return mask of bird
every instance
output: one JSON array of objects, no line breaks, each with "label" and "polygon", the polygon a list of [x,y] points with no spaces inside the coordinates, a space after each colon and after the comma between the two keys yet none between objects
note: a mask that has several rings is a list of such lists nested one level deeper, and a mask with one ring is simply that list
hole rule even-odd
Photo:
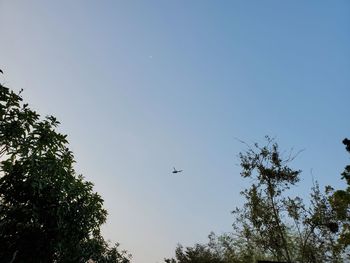
[{"label": "bird", "polygon": [[174,170],[171,172],[175,174],[178,173],[182,172],[184,170],[177,170],[175,169],[177,168],[173,167]]},{"label": "bird", "polygon": [[3,73],[3,72],[0,68],[0,73],[4,74]]}]

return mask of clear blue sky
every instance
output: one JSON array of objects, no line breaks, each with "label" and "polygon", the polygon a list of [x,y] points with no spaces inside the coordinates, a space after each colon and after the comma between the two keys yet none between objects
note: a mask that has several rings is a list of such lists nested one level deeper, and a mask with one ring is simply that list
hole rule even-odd
[{"label": "clear blue sky", "polygon": [[[350,89],[350,1],[203,1],[31,1],[1,0],[0,5],[0,67],[5,73],[0,81],[13,89],[24,89],[24,98],[43,115],[53,114],[62,122],[61,131],[67,133],[77,161],[77,171],[95,183],[95,188],[103,197],[109,213],[108,221],[103,230],[105,236],[113,242],[119,242],[134,255],[134,263],[154,263],[173,255],[176,244],[192,245],[196,242],[204,242],[210,231],[220,233],[231,230],[232,218],[230,211],[243,203],[238,192],[249,183],[240,178],[237,154],[245,148],[235,138],[251,142],[263,140],[264,135],[276,136],[283,149],[306,149],[293,164],[303,170],[302,181],[294,193],[305,197],[312,183],[311,174],[323,185],[343,186],[339,174],[349,160],[340,141],[346,136],[350,137],[349,105]],[[175,177],[171,172],[173,165],[185,171]]]}]

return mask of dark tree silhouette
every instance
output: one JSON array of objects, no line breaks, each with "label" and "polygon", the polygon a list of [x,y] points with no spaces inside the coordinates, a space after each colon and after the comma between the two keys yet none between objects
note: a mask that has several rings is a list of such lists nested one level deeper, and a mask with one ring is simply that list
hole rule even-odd
[{"label": "dark tree silhouette", "polygon": [[188,247],[184,249],[180,244],[176,249],[175,254],[176,255],[174,260],[174,258],[170,259],[165,259],[165,263],[230,263],[224,259],[221,255],[210,249],[211,248],[205,245],[197,244],[193,247]]},{"label": "dark tree silhouette", "polygon": [[[347,184],[347,188],[344,190],[340,190],[334,191],[330,199],[332,206],[336,213],[337,219],[340,225],[340,228],[337,224],[337,231],[340,230],[339,242],[342,248],[345,249],[349,247],[350,243],[350,215],[349,211],[350,207],[350,165],[347,165],[341,175],[345,180]],[[345,146],[347,152],[350,153],[350,139],[345,138],[342,142]]]},{"label": "dark tree silhouette", "polygon": [[0,258],[2,262],[84,262],[91,258],[100,262],[129,262],[128,258],[115,247],[109,247],[100,234],[100,227],[106,220],[107,212],[103,207],[103,201],[100,195],[93,191],[93,184],[87,181],[73,169],[74,159],[73,154],[68,147],[67,136],[57,132],[58,121],[52,116],[41,119],[39,115],[22,102],[21,92],[17,94],[0,84],[0,249]]},{"label": "dark tree silhouette", "polygon": [[342,141],[343,143],[346,147],[346,149],[349,153],[350,151],[350,140],[346,138]]}]

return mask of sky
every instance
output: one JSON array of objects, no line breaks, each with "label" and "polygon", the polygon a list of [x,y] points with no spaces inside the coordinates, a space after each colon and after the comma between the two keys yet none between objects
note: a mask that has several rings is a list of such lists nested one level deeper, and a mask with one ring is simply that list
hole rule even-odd
[{"label": "sky", "polygon": [[[349,107],[350,85],[350,2],[346,0],[330,1],[257,1],[208,1],[204,0],[142,1],[88,1],[0,0],[0,67],[5,73],[0,80],[6,86],[18,91],[23,88],[25,101],[43,116],[54,115],[61,121],[60,131],[66,134],[76,159],[76,171],[95,184],[95,190],[101,194],[109,214],[107,222],[103,227],[103,235],[113,243],[118,242],[132,254],[134,263],[155,263],[172,256],[178,242],[188,247],[198,242],[206,242],[210,231],[220,234],[232,230],[232,210],[244,202],[238,193],[250,184],[240,177],[238,153],[247,149],[239,140],[249,143],[259,142],[263,145],[265,134],[275,137],[282,150],[303,150],[291,165],[302,170],[301,181],[292,193],[306,198],[313,180],[318,180],[321,186],[330,184],[339,188],[345,187],[339,176],[349,159],[341,142],[344,137],[350,137]],[[171,173],[174,166],[185,171],[175,175]]]}]

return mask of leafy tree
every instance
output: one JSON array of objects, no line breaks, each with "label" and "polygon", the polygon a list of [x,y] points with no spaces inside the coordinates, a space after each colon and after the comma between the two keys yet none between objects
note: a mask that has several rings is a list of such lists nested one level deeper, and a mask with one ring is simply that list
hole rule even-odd
[{"label": "leafy tree", "polygon": [[261,148],[257,143],[246,152],[240,154],[241,165],[242,169],[241,176],[253,180],[253,185],[241,193],[246,200],[244,207],[233,211],[236,216],[235,229],[245,241],[254,256],[255,250],[266,251],[265,256],[279,261],[294,262],[341,262],[341,251],[336,243],[338,227],[335,217],[326,193],[321,192],[317,183],[313,187],[310,197],[310,206],[306,206],[301,198],[288,196],[288,190],[298,182],[301,171],[290,168],[289,163],[295,158],[291,154],[284,158],[279,150],[278,144],[267,136],[267,145]]},{"label": "leafy tree", "polygon": [[[350,244],[350,165],[347,165],[341,175],[345,180],[347,184],[347,188],[344,190],[340,190],[334,191],[330,197],[330,201],[333,208],[336,214],[337,219],[341,222],[340,229],[339,243],[343,249],[347,249]],[[347,152],[350,153],[350,140],[346,138],[343,141]]]},{"label": "leafy tree", "polygon": [[0,259],[4,262],[84,262],[91,258],[100,262],[129,262],[128,258],[117,250],[117,246],[109,247],[100,234],[100,227],[106,220],[107,212],[103,207],[103,201],[99,194],[94,192],[92,183],[84,180],[81,175],[77,175],[73,167],[74,157],[68,146],[67,136],[56,131],[59,124],[55,117],[51,116],[41,119],[39,115],[22,102],[21,92],[17,94],[0,84],[0,249]]},{"label": "leafy tree", "polygon": [[281,260],[291,261],[291,254],[288,248],[289,244],[288,227],[283,221],[282,214],[283,208],[283,204],[286,200],[282,197],[282,193],[292,185],[299,181],[299,176],[300,171],[289,168],[280,157],[277,144],[273,144],[271,147],[267,146],[260,148],[258,144],[255,144],[256,152],[251,148],[244,154],[240,154],[241,165],[242,169],[241,176],[245,178],[250,178],[254,179],[253,185],[241,193],[247,201],[242,209],[238,209],[234,212],[240,215],[237,222],[242,224],[244,236],[248,239],[254,238],[254,243],[270,252],[276,259]]},{"label": "leafy tree", "polygon": [[224,259],[221,255],[212,250],[211,250],[209,246],[200,244],[197,244],[193,247],[188,247],[185,249],[180,245],[176,248],[175,255],[176,259],[165,259],[165,263],[230,263]]},{"label": "leafy tree", "polygon": [[[175,253],[175,258],[169,259],[165,259],[165,263],[250,263],[255,262],[255,259],[246,245],[247,245],[243,240],[239,238],[233,233],[227,233],[220,236],[216,236],[213,232],[208,236],[209,240],[207,244],[196,244],[192,247],[188,247],[184,248],[180,245],[176,248]],[[263,251],[260,251],[261,258],[264,258],[264,255]]]}]

